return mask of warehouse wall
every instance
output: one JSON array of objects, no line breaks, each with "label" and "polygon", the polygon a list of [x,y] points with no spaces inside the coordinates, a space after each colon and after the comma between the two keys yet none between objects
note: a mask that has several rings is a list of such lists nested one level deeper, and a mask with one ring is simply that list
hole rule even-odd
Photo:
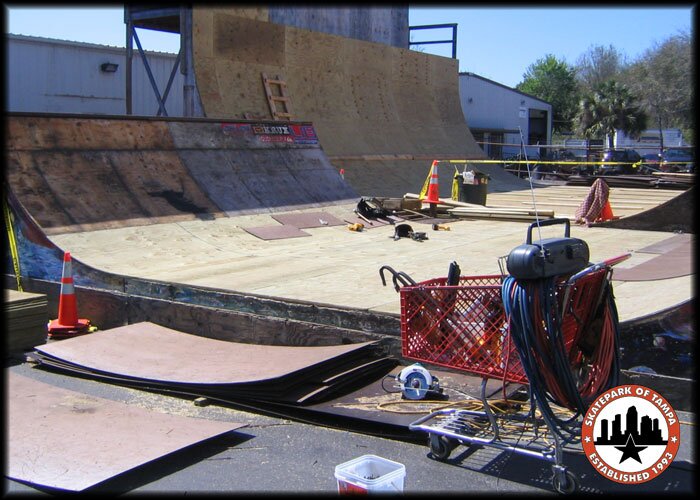
[{"label": "warehouse wall", "polygon": [[361,8],[353,7],[321,8],[308,8],[296,6],[292,7],[269,7],[269,21],[275,23],[366,41],[381,43],[401,48],[408,48],[409,37],[408,28],[408,6],[370,7]]},{"label": "warehouse wall", "polygon": [[503,155],[507,156],[518,152],[521,138],[518,130],[519,126],[527,143],[533,124],[531,120],[531,115],[546,113],[546,142],[540,141],[547,144],[551,143],[551,126],[552,108],[551,104],[506,86],[471,73],[464,72],[459,74],[459,90],[461,106],[465,117],[469,116],[469,126],[473,131],[480,130],[503,131],[504,142],[517,145],[511,148],[503,147]]},{"label": "warehouse wall", "polygon": [[[7,61],[7,86],[5,110],[10,111],[95,114],[125,114],[125,69],[126,57],[124,48],[17,35],[6,35]],[[133,115],[156,116],[158,111],[158,104],[139,54],[135,49],[133,61]],[[164,93],[176,56],[172,54],[145,51],[161,95]],[[183,116],[183,76],[177,71],[166,104],[166,110],[169,116]],[[100,64],[110,62],[119,64],[116,73],[105,73],[100,70]]]}]

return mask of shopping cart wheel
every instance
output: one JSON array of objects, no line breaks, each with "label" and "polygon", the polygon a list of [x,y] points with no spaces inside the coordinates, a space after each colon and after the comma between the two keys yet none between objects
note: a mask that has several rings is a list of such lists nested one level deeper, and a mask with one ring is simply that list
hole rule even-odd
[{"label": "shopping cart wheel", "polygon": [[448,459],[451,452],[457,447],[458,443],[454,440],[442,435],[431,433],[429,433],[429,441],[430,451],[433,457],[438,460],[443,461]]},{"label": "shopping cart wheel", "polygon": [[570,494],[575,492],[578,488],[578,480],[575,474],[568,470],[558,471],[555,470],[552,480],[553,487],[558,493],[565,494]]}]

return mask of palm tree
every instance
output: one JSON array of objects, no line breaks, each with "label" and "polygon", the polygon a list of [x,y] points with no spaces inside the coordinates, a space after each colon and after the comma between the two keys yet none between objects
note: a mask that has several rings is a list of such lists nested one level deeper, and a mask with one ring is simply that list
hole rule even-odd
[{"label": "palm tree", "polygon": [[589,138],[606,136],[609,148],[613,148],[615,131],[620,130],[630,137],[639,137],[640,133],[646,128],[647,116],[638,103],[636,97],[623,85],[612,79],[596,86],[591,93],[587,95],[580,101],[576,119],[578,123],[578,132]]}]

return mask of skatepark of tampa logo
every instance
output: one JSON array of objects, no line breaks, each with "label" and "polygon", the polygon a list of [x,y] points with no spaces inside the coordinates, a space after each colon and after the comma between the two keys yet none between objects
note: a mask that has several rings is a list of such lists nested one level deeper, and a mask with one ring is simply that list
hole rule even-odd
[{"label": "skatepark of tampa logo", "polygon": [[655,391],[639,385],[622,385],[611,389],[600,395],[590,406],[584,417],[581,436],[583,449],[589,461],[597,472],[610,480],[624,484],[638,484],[653,480],[664,472],[671,464],[678,451],[680,444],[680,423],[677,415],[669,403]]}]

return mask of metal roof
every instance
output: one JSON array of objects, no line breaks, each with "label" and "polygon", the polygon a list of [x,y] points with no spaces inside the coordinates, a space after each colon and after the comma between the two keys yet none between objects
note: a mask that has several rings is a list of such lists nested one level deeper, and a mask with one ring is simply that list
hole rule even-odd
[{"label": "metal roof", "polygon": [[542,99],[532,95],[500,83],[489,79],[471,72],[459,72],[459,76],[463,75],[477,78],[487,82],[501,87],[514,92],[522,95],[536,100],[551,106],[551,103]]}]

